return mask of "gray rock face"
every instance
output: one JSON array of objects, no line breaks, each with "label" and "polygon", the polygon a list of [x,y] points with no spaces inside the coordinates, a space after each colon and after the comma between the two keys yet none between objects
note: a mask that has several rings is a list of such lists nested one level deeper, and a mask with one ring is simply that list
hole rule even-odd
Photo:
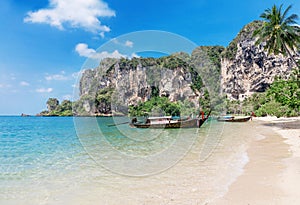
[{"label": "gray rock face", "polygon": [[263,45],[255,46],[255,40],[252,36],[255,27],[245,26],[242,31],[243,35],[240,35],[235,39],[237,48],[236,54],[235,54],[233,59],[223,58],[221,62],[221,86],[223,94],[226,94],[229,99],[242,100],[256,92],[264,92],[274,80],[276,76],[280,76],[286,78],[290,75],[292,68],[295,66],[289,58],[281,55],[277,56],[267,54],[263,49]]},{"label": "gray rock face", "polygon": [[194,96],[195,94],[193,90],[191,89],[192,81],[191,73],[187,72],[185,72],[183,68],[178,68],[174,70],[164,70],[161,74],[161,80],[159,83],[160,96],[167,96],[172,101],[176,101],[180,100],[182,101],[186,99],[186,98],[190,98]]},{"label": "gray rock face", "polygon": [[[162,67],[161,65],[144,66],[140,63],[133,67],[129,67],[119,62],[111,65],[109,70],[103,75],[99,75],[96,73],[102,73],[97,69],[91,70],[87,70],[84,72],[80,81],[80,95],[83,96],[87,95],[96,97],[97,91],[109,87],[115,89],[111,97],[111,113],[126,113],[129,105],[136,105],[140,102],[144,102],[150,99],[154,88],[157,89],[159,96],[166,96],[173,102],[187,100],[194,103],[195,107],[199,107],[199,97],[191,87],[192,83],[192,74],[184,67],[173,68],[171,69]],[[88,103],[84,101],[84,109],[91,114],[101,112],[101,107],[91,105],[92,100],[85,100],[90,102]]]}]

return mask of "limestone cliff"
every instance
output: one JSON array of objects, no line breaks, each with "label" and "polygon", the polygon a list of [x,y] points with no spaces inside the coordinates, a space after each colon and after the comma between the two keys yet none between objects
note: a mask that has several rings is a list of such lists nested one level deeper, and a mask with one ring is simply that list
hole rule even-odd
[{"label": "limestone cliff", "polygon": [[263,44],[256,46],[253,36],[253,32],[257,27],[261,25],[261,22],[255,21],[245,26],[225,50],[222,54],[221,67],[221,89],[224,95],[225,93],[229,99],[242,100],[256,92],[264,92],[274,80],[275,76],[279,76],[286,78],[290,75],[291,69],[295,66],[290,59],[284,56],[280,55],[279,56],[269,55],[263,49]]},{"label": "limestone cliff", "polygon": [[116,59],[109,64],[102,65],[108,61],[101,62],[99,67],[95,69],[87,70],[83,73],[79,86],[82,106],[85,114],[126,114],[128,110],[128,105],[136,105],[140,102],[146,101],[155,95],[168,97],[172,102],[186,100],[192,102],[195,107],[199,107],[199,98],[202,92],[201,86],[197,86],[201,80],[198,74],[188,63],[173,56],[169,56],[156,59],[152,58],[134,58],[130,60],[126,59]]}]

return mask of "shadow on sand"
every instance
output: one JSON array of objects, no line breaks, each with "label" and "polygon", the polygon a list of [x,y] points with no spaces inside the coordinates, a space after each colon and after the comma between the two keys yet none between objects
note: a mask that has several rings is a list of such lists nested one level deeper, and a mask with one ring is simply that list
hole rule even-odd
[{"label": "shadow on sand", "polygon": [[277,127],[283,129],[300,129],[300,120],[296,120],[290,119],[292,120],[287,119],[283,120],[279,119],[272,122],[262,124],[266,126]]}]

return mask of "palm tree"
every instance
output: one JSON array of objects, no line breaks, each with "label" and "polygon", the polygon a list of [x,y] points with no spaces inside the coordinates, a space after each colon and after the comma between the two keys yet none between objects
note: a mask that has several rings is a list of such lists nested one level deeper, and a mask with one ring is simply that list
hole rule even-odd
[{"label": "palm tree", "polygon": [[278,9],[275,4],[271,9],[266,9],[260,16],[263,20],[262,26],[254,31],[253,36],[258,38],[256,42],[256,46],[264,42],[265,42],[265,49],[269,54],[273,52],[276,56],[280,53],[284,55],[284,56],[289,55],[290,59],[294,62],[296,66],[300,69],[300,67],[293,56],[293,54],[296,54],[300,44],[300,28],[296,21],[298,17],[295,13],[287,17],[288,13],[292,6],[288,6],[282,13],[282,4]]}]

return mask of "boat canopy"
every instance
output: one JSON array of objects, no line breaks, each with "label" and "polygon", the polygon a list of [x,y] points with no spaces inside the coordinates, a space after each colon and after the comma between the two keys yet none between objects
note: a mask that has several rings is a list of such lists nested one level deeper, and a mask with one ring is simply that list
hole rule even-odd
[{"label": "boat canopy", "polygon": [[146,119],[153,120],[161,120],[172,119],[172,116],[162,116],[160,117],[149,117]]}]

